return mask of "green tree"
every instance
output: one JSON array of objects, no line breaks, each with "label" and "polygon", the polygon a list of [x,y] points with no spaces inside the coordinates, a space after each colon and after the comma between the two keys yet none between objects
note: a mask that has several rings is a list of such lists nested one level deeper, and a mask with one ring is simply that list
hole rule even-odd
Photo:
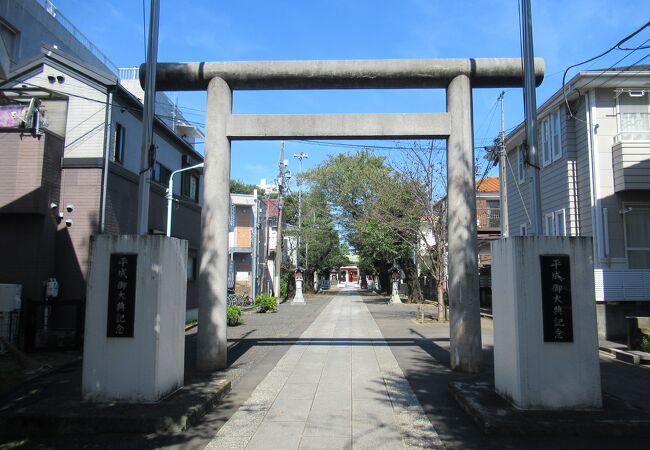
[{"label": "green tree", "polygon": [[243,194],[247,194],[252,195],[257,188],[259,194],[263,194],[265,192],[259,188],[254,184],[250,184],[242,182],[244,181],[231,179],[230,182],[230,193]]},{"label": "green tree", "polygon": [[318,192],[332,208],[338,223],[344,231],[346,239],[359,255],[359,267],[362,274],[378,274],[384,290],[390,286],[389,272],[394,266],[398,265],[404,268],[407,275],[410,301],[421,301],[422,297],[413,259],[413,250],[417,242],[417,236],[413,231],[421,217],[421,211],[410,206],[409,190],[405,190],[402,185],[406,180],[388,166],[384,157],[375,155],[365,149],[354,154],[341,154],[332,156],[306,175],[313,192]]}]

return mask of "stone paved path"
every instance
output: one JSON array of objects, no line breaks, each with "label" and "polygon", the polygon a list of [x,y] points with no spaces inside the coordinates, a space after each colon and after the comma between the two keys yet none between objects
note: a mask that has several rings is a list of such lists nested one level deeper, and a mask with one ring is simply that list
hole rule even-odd
[{"label": "stone paved path", "polygon": [[321,313],[290,349],[254,391],[252,395],[219,431],[205,449],[367,449],[442,448],[442,443],[422,409],[366,306],[352,288],[339,293]]}]

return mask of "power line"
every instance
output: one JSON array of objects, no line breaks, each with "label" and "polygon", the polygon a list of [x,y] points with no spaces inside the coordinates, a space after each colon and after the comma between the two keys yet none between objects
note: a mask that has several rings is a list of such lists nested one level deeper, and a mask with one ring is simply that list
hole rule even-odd
[{"label": "power line", "polygon": [[[44,91],[70,97],[79,98],[104,105],[107,103],[103,100],[93,99],[93,98],[78,94],[71,93],[57,90],[42,86],[24,81],[19,81],[16,85],[25,85],[43,90]],[[140,113],[143,111],[140,109],[131,107],[123,105],[120,105],[120,109],[124,109],[136,113]],[[202,127],[205,127],[205,123],[197,122],[189,120],[186,120],[188,123]],[[169,116],[158,114],[154,115],[159,118],[164,118],[174,120],[174,116]]]},{"label": "power line", "polygon": [[[565,69],[562,80],[562,87],[565,103],[570,116],[574,117],[573,113],[570,108],[566,91],[566,77],[569,70],[579,66],[596,60],[616,49],[624,50],[620,46],[628,41],[650,25],[650,22],[646,22],[645,24],[619,41],[613,46],[597,55],[581,62],[569,66]],[[644,48],[643,45],[649,41],[646,41],[640,46],[632,50],[632,52]],[[616,63],[601,72],[603,73],[612,68]],[[626,56],[620,60],[625,59]]]}]

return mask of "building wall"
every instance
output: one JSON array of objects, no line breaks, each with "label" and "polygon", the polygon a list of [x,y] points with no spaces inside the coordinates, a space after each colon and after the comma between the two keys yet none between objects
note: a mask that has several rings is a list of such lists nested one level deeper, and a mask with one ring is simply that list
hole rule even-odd
[{"label": "building wall", "polygon": [[55,250],[57,239],[57,209],[50,208],[51,203],[59,204],[60,188],[60,167],[63,150],[63,142],[61,138],[47,132],[39,138],[26,135],[22,137],[18,133],[7,132],[0,134],[0,146],[3,150],[0,154],[0,236],[4,236],[1,248],[3,257],[0,261],[0,283],[19,284],[23,285],[23,299],[39,300],[43,298],[43,282],[55,275]]},{"label": "building wall", "polygon": [[68,227],[63,221],[59,226],[57,260],[58,276],[63,294],[69,299],[80,299],[85,298],[85,283],[89,262],[89,252],[91,236],[99,232],[102,176],[101,168],[83,167],[64,168],[62,174],[62,182],[61,205],[75,205],[72,212],[64,212],[66,219],[72,220],[72,225]]},{"label": "building wall", "polygon": [[16,42],[11,56],[13,61],[19,64],[39,54],[43,43],[52,46],[56,45],[61,50],[83,61],[106,71],[106,66],[84,45],[78,40],[35,0],[0,0],[0,17],[6,23],[18,31]]}]

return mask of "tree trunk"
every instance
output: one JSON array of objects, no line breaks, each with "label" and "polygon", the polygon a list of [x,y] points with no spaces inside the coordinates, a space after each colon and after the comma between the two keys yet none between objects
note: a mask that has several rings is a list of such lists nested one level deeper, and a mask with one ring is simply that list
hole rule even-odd
[{"label": "tree trunk", "polygon": [[367,282],[366,275],[364,272],[360,271],[359,272],[360,288],[363,289],[367,289]]},{"label": "tree trunk", "polygon": [[380,289],[380,293],[385,294],[383,293],[390,294],[390,288],[391,284],[390,280],[390,276],[389,272],[386,268],[382,267],[379,272],[378,277],[379,277]]},{"label": "tree trunk", "polygon": [[407,289],[408,287],[408,303],[422,303],[423,299],[422,290],[420,285],[416,266],[413,262],[411,258],[404,258],[400,261],[405,270]]},{"label": "tree trunk", "polygon": [[438,311],[438,322],[445,322],[446,318],[446,311],[444,297],[444,290],[442,281],[438,279],[437,284],[437,289]]},{"label": "tree trunk", "polygon": [[305,270],[304,274],[303,275],[303,292],[307,292],[314,293],[315,291],[313,280],[314,278],[314,273],[313,271]]}]

